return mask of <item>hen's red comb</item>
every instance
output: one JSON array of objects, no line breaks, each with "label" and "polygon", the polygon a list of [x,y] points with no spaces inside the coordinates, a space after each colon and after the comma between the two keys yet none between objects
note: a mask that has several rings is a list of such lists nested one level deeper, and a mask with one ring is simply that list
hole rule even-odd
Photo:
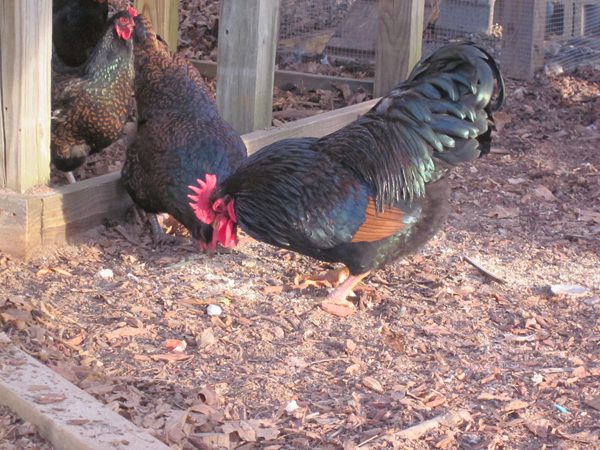
[{"label": "hen's red comb", "polygon": [[198,186],[188,186],[189,189],[193,191],[196,195],[188,194],[188,198],[193,201],[189,203],[199,220],[207,224],[212,224],[216,216],[210,204],[210,198],[217,184],[217,177],[213,174],[205,174],[205,181],[197,179]]},{"label": "hen's red comb", "polygon": [[137,10],[134,8],[135,7],[129,6],[127,10],[131,18],[135,18],[138,14]]}]

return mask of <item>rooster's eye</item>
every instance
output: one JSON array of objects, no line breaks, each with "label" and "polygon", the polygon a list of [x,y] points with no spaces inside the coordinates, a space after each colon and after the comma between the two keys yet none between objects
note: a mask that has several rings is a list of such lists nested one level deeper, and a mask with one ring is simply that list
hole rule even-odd
[{"label": "rooster's eye", "polygon": [[130,22],[129,21],[127,18],[123,17],[120,17],[122,18],[119,18],[119,23],[125,25],[126,25]]}]

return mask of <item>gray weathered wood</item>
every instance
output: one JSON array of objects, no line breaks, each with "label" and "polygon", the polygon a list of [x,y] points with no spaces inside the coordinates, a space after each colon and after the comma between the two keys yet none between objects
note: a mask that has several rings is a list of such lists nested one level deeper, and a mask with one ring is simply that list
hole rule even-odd
[{"label": "gray weathered wood", "polygon": [[220,113],[240,134],[271,125],[274,70],[279,10],[279,0],[221,0],[220,11],[217,84],[217,102]]},{"label": "gray weathered wood", "polygon": [[50,114],[51,108],[50,79],[51,43],[52,21],[51,0],[0,0],[0,187],[7,187],[19,192],[23,192],[35,185],[48,182],[50,173]]},{"label": "gray weathered wood", "polygon": [[423,30],[424,4],[423,0],[379,0],[379,22],[376,52],[376,60],[374,94],[378,96],[384,95],[398,83],[406,78],[415,64],[420,60],[421,53]]},{"label": "gray weathered wood", "polygon": [[8,343],[6,335],[0,332],[0,404],[6,405],[24,419],[34,424],[41,435],[51,442],[54,448],[64,450],[115,450],[119,449],[138,450],[167,450],[169,447],[97,401],[89,394],[74,385],[29,355]]},{"label": "gray weathered wood", "polygon": [[546,6],[545,0],[522,0],[506,2],[504,8],[503,21],[503,42],[501,58],[501,65],[505,76],[521,79],[531,79],[537,69],[543,66],[544,51],[543,47]]}]

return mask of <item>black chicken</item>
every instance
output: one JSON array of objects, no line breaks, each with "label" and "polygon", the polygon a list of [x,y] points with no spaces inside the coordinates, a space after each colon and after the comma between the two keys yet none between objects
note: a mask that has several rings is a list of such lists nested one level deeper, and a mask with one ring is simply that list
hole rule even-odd
[{"label": "black chicken", "polygon": [[[212,238],[212,227],[199,221],[190,207],[186,198],[187,186],[206,173],[216,174],[221,178],[225,178],[236,169],[247,154],[245,146],[239,135],[219,115],[214,103],[207,94],[204,82],[198,71],[182,56],[171,52],[166,44],[155,32],[148,18],[140,15],[136,18],[135,47],[135,92],[138,114],[138,135],[132,146],[128,149],[122,175],[125,186],[135,203],[148,213],[169,213],[185,226],[194,238],[210,242]],[[165,238],[152,214],[151,221],[155,238]]]},{"label": "black chicken", "polygon": [[[233,175],[225,179],[208,175],[199,187],[192,187],[191,204],[199,219],[215,228],[210,245],[234,246],[238,223],[254,239],[314,257],[323,261],[345,263],[351,275],[327,298],[326,303],[352,307],[346,299],[353,287],[371,272],[417,249],[429,240],[441,226],[447,214],[450,189],[444,177],[453,166],[476,159],[490,150],[492,110],[501,107],[504,95],[504,84],[496,62],[485,50],[471,43],[446,44],[418,63],[407,79],[384,97],[363,117],[326,137],[288,139],[269,145],[247,159]],[[496,91],[498,96],[492,105],[492,99]]]},{"label": "black chicken", "polygon": [[53,0],[53,24],[52,39],[55,51],[62,63],[68,66],[79,66],[85,63],[94,48],[103,35],[108,16],[108,0]]}]

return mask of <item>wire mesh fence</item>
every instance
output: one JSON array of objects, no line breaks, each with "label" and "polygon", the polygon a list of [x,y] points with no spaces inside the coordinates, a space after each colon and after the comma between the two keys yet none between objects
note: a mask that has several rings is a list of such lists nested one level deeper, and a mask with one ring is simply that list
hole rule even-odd
[{"label": "wire mesh fence", "polygon": [[548,0],[546,5],[544,29],[545,35],[545,57],[552,71],[569,70],[586,65],[594,66],[600,64],[600,0],[580,0],[560,1]]},{"label": "wire mesh fence", "polygon": [[[281,0],[281,24],[279,36],[278,61],[282,67],[300,71],[314,71],[316,66],[323,64],[342,64],[348,67],[357,67],[365,74],[372,74],[375,59],[378,19],[378,0]],[[561,70],[571,70],[579,66],[600,64],[600,0],[550,0],[538,3],[543,10],[538,12],[544,17],[544,61],[547,65],[560,66]],[[512,0],[424,0],[423,53],[427,54],[439,46],[457,39],[468,39],[483,45],[496,57],[500,58],[503,37],[506,32],[503,25],[504,11]],[[517,35],[514,42],[518,45],[529,45],[527,39],[520,39]],[[527,34],[530,30],[526,29],[520,31]]]}]

